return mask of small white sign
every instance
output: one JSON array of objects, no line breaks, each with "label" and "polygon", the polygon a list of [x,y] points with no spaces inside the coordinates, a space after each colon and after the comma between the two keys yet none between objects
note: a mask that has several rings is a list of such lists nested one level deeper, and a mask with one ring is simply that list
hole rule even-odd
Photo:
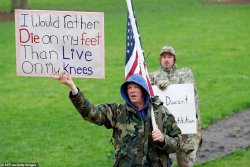
[{"label": "small white sign", "polygon": [[66,11],[31,10],[21,10],[17,9],[15,12],[16,46],[16,61],[17,75],[22,76],[42,76],[47,77],[59,74],[60,71],[65,71],[75,77],[92,78],[104,78],[105,74],[104,69],[104,13],[100,12],[88,12]]},{"label": "small white sign", "polygon": [[194,89],[194,85],[192,84],[172,84],[167,87],[167,89],[163,91],[159,89],[156,85],[153,86],[154,94],[159,96],[159,97],[163,102],[165,107],[169,110],[171,114],[173,114],[176,120],[178,126],[181,130],[182,134],[193,134],[197,133],[196,120],[196,110],[195,106]]}]

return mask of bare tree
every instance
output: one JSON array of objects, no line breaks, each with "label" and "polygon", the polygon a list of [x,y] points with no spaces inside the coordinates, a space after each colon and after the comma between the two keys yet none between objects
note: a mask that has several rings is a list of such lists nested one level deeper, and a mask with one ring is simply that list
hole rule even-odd
[{"label": "bare tree", "polygon": [[10,12],[13,13],[14,13],[14,10],[17,9],[28,9],[28,0],[11,0],[11,8]]}]

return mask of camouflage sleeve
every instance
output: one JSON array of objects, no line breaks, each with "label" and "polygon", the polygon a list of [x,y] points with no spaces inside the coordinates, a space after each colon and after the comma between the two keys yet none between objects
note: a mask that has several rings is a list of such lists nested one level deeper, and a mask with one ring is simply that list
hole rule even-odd
[{"label": "camouflage sleeve", "polygon": [[116,103],[112,104],[104,104],[94,105],[92,104],[85,98],[83,93],[79,90],[77,95],[73,96],[70,91],[69,97],[71,101],[77,110],[81,115],[83,118],[84,119],[90,122],[94,123],[98,125],[103,125],[107,128],[112,128],[113,124],[113,120],[112,122],[114,116],[113,113],[115,107],[117,107],[117,105]]},{"label": "camouflage sleeve", "polygon": [[[165,145],[159,148],[165,152],[169,153],[173,153],[177,151],[180,147],[181,139],[181,131],[177,125],[177,124],[173,115],[167,111],[163,119],[163,132],[165,135]],[[163,108],[166,110],[167,110],[164,106]]]},{"label": "camouflage sleeve", "polygon": [[180,70],[184,72],[184,77],[181,79],[183,80],[182,83],[195,83],[195,80],[192,72],[191,69],[190,69],[186,67],[185,67],[182,69]]}]

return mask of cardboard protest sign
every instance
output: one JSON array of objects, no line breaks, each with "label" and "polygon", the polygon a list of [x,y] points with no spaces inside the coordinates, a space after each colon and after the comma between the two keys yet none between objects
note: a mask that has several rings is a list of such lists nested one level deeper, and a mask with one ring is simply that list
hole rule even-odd
[{"label": "cardboard protest sign", "polygon": [[17,75],[22,76],[47,76],[58,75],[60,71],[65,71],[75,77],[94,78],[104,78],[105,74],[104,67],[104,14],[101,12],[85,12],[63,11],[31,10],[15,10],[16,48],[16,63]]},{"label": "cardboard protest sign", "polygon": [[159,98],[163,101],[164,105],[174,116],[176,120],[178,126],[181,130],[182,134],[192,134],[197,133],[196,122],[196,110],[195,106],[194,89],[194,85],[192,84],[172,84],[167,87],[167,89],[163,91],[158,88],[158,86],[153,86],[154,93],[159,96]]}]

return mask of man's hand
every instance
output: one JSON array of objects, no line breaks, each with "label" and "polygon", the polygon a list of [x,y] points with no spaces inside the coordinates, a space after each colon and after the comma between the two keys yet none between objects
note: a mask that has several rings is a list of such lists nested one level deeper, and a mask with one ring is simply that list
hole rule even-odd
[{"label": "man's hand", "polygon": [[52,78],[56,80],[59,80],[60,82],[68,87],[69,87],[70,91],[71,90],[73,95],[76,95],[78,92],[78,90],[75,85],[70,74],[66,73],[63,71],[64,72],[60,72],[59,76],[53,76]]},{"label": "man's hand", "polygon": [[161,80],[157,82],[157,86],[162,90],[165,90],[170,84],[171,83],[167,80]]},{"label": "man's hand", "polygon": [[158,142],[162,144],[166,141],[165,140],[163,133],[158,129],[152,131],[152,135],[153,141]]}]

